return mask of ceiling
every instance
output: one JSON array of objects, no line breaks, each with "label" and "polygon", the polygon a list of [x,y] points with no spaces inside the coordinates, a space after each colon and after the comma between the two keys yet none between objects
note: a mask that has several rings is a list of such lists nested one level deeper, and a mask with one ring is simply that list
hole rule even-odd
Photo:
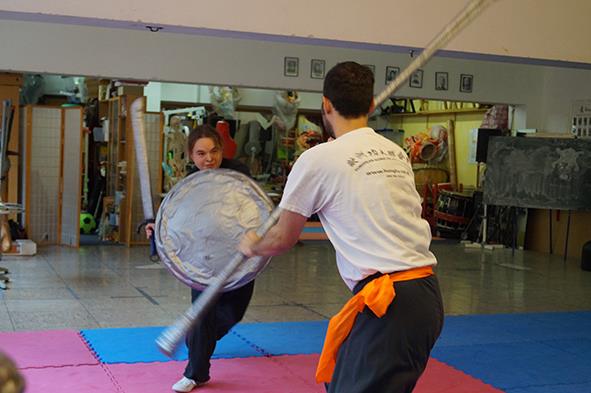
[{"label": "ceiling", "polygon": [[[468,4],[468,0],[374,0],[360,1],[326,0],[322,1],[302,0],[297,1],[281,0],[218,0],[214,1],[180,0],[165,2],[154,0],[100,0],[64,0],[56,2],[40,2],[36,0],[0,0],[0,24],[3,19],[135,29],[152,29],[171,33],[208,35],[359,48],[368,48],[386,51],[405,51],[411,48],[423,48]],[[591,68],[591,0],[497,0],[446,46],[444,56],[492,58],[516,62],[553,64],[586,68]]]}]

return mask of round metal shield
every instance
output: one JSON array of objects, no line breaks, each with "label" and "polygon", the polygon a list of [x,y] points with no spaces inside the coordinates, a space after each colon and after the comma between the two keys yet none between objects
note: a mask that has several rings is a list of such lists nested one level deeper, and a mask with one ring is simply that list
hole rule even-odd
[{"label": "round metal shield", "polygon": [[[155,241],[159,257],[167,267],[179,280],[193,288],[203,290],[236,254],[239,241],[246,231],[258,228],[272,212],[274,205],[263,190],[249,177],[233,170],[223,169],[215,169],[196,172],[177,183],[167,194],[160,207],[156,218],[155,231]],[[254,279],[268,264],[270,257],[252,257],[241,264],[224,286],[223,292],[241,287]]]}]

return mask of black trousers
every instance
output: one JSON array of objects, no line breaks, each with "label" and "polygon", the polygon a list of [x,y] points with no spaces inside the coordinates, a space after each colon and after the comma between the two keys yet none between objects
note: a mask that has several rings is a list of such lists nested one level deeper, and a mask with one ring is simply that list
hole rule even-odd
[{"label": "black trousers", "polygon": [[[229,330],[239,322],[243,317],[252,296],[254,288],[254,280],[246,285],[235,290],[229,291],[222,294],[216,303],[205,316],[202,322],[186,335],[186,342],[188,349],[188,363],[184,372],[184,376],[199,382],[209,381],[210,359],[215,349],[217,341],[227,334]],[[202,292],[192,289],[191,291],[193,303]]]},{"label": "black trousers", "polygon": [[[440,334],[443,324],[443,307],[438,282],[436,275],[421,279],[394,283],[396,296],[383,318],[378,318],[366,307],[363,312],[359,313],[350,334],[339,350],[332,381],[327,387],[328,393],[411,393],[418,379],[425,369],[431,350]],[[365,282],[355,288],[355,293],[362,289]]]}]

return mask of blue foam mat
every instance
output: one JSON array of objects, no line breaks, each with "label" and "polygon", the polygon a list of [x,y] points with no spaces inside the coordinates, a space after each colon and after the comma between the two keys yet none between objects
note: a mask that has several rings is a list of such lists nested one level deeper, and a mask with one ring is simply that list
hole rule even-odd
[{"label": "blue foam mat", "polygon": [[[485,315],[446,317],[444,330],[432,353],[433,357],[492,385],[512,393],[555,392],[561,391],[577,393],[590,390],[585,390],[591,382],[591,312],[577,312],[575,313],[545,313],[523,314]],[[572,390],[560,388],[571,384]]]},{"label": "blue foam mat", "polygon": [[283,355],[312,354],[321,352],[328,323],[325,319],[324,321],[284,322],[260,323],[251,323],[239,324],[233,328],[233,332],[262,350],[268,355]]},{"label": "blue foam mat", "polygon": [[[95,352],[100,361],[104,363],[128,363],[151,362],[162,362],[171,360],[158,350],[155,341],[164,328],[160,327],[142,327],[138,328],[116,328],[83,330],[81,333],[91,349]],[[232,358],[264,356],[264,354],[238,336],[230,332],[217,343],[213,358]],[[183,343],[174,356],[174,360],[187,360],[187,348]]]},{"label": "blue foam mat", "polygon": [[587,393],[591,392],[591,383],[584,383],[582,384],[573,384],[557,385],[531,386],[523,388],[510,389],[506,390],[506,393]]},{"label": "blue foam mat", "polygon": [[586,338],[591,337],[591,312],[577,312],[573,313],[546,313],[475,315],[463,316],[446,316],[442,334],[437,343],[438,346],[506,343],[520,341],[534,341],[558,339]]},{"label": "blue foam mat", "polygon": [[564,351],[547,346],[543,343],[531,342],[516,342],[491,345],[491,344],[436,348],[432,353],[433,357],[483,381],[501,389],[506,389],[536,385],[542,385],[591,382],[591,364],[582,357],[572,355]]},{"label": "blue foam mat", "polygon": [[[570,313],[509,314],[495,315],[446,316],[444,330],[431,355],[443,362],[487,383],[511,393],[574,393],[591,392],[591,312]],[[309,354],[321,352],[328,321],[256,323],[240,323],[217,344],[214,358],[229,358],[259,356]],[[102,362],[109,363],[127,363],[165,361],[169,360],[157,350],[154,341],[163,328],[158,327],[140,328],[98,329],[85,330],[81,333]],[[186,360],[186,349],[184,345],[174,359]]]}]

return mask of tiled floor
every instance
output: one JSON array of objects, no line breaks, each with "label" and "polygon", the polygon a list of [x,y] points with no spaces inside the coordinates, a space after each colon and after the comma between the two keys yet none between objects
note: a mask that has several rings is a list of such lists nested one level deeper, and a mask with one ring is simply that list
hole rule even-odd
[{"label": "tiled floor", "polygon": [[[167,270],[148,261],[148,247],[98,246],[84,246],[79,249],[44,246],[35,257],[4,257],[0,265],[10,268],[10,290],[0,292],[0,331],[19,331],[69,328],[77,330],[86,328],[168,325],[189,305],[189,289],[172,277]],[[578,259],[572,258],[564,262],[562,257],[517,250],[513,258],[510,250],[485,251],[466,249],[451,242],[434,242],[432,247],[439,260],[438,272],[447,315],[557,311],[591,310],[591,272],[581,271]],[[333,315],[350,296],[337,273],[332,248],[328,242],[304,242],[283,256],[275,258],[257,280],[253,299],[244,321],[297,321],[326,319]]]}]

